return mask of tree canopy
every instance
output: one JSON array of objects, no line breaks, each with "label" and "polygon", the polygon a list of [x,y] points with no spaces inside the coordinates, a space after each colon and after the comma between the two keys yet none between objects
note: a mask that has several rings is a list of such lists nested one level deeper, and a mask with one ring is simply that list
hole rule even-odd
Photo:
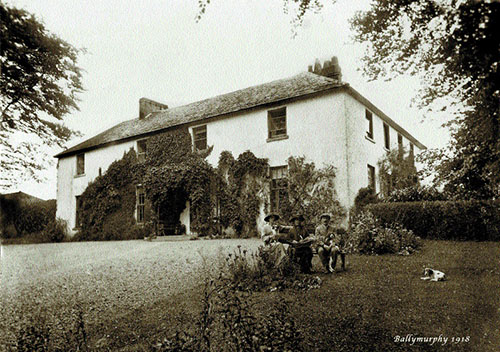
[{"label": "tree canopy", "polygon": [[[75,133],[60,123],[64,115],[77,108],[77,94],[82,92],[81,70],[77,65],[78,56],[81,51],[48,31],[43,24],[32,15],[24,10],[6,6],[0,2],[0,58],[1,64],[0,87],[0,128],[2,152],[1,162],[3,186],[17,181],[20,173],[27,173],[32,177],[37,178],[37,170],[43,169],[47,164],[48,160],[41,160],[42,145],[61,146],[71,138]],[[31,136],[29,141],[18,143],[19,132]]]},{"label": "tree canopy", "polygon": [[500,2],[465,0],[461,1],[455,0],[442,1],[428,0],[375,0],[368,11],[359,13],[351,20],[356,40],[368,44],[364,59],[364,72],[370,79],[389,78],[398,74],[407,73],[419,75],[423,80],[423,87],[419,96],[420,106],[427,106],[440,98],[453,97],[455,102],[463,103],[465,108],[455,114],[448,126],[452,128],[452,143],[446,150],[431,150],[424,158],[436,173],[436,181],[459,198],[488,198],[500,194],[500,137],[499,133],[500,121],[499,111],[500,103],[500,36]]}]

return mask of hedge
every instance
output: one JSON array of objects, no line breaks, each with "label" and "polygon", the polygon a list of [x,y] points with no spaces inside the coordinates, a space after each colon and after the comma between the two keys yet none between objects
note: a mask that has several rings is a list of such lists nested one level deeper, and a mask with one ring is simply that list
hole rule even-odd
[{"label": "hedge", "polygon": [[397,222],[421,237],[431,239],[454,240],[495,241],[500,241],[500,200],[473,200],[469,201],[443,201],[388,203],[369,204],[366,208],[384,224]]}]

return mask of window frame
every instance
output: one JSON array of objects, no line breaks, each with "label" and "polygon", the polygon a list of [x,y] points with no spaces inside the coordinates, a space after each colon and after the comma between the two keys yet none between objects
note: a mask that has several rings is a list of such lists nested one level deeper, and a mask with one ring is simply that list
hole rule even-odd
[{"label": "window frame", "polygon": [[[137,153],[138,161],[141,162],[145,161],[146,157],[147,149],[147,139],[139,139],[141,140],[137,140],[136,145],[137,149]],[[141,144],[144,147],[142,152],[141,148],[142,150]]]},{"label": "window frame", "polygon": [[386,123],[384,121],[383,125],[384,135],[384,145],[385,149],[390,150],[390,126]]},{"label": "window frame", "polygon": [[365,110],[365,119],[368,120],[368,129],[366,132],[366,137],[372,140],[374,139],[373,122],[373,114],[370,110],[366,109]]},{"label": "window frame", "polygon": [[404,149],[403,146],[403,138],[402,134],[398,132],[398,152],[401,154],[403,154]]},{"label": "window frame", "polygon": [[[85,175],[85,153],[80,153],[76,155],[76,172],[75,176],[81,176]],[[80,164],[80,160],[82,161]],[[81,167],[79,166],[82,165]]]},{"label": "window frame", "polygon": [[[286,106],[273,109],[267,111],[268,116],[267,121],[268,119],[268,141],[284,139],[288,138],[287,131],[287,111]],[[284,127],[282,125],[280,129],[275,122],[276,119],[284,119],[284,123],[281,123]],[[281,131],[278,133],[276,132]]]},{"label": "window frame", "polygon": [[[200,125],[192,127],[193,143],[193,150],[196,151],[202,151],[207,149],[208,147],[208,139],[207,126],[205,123],[204,125]],[[205,145],[203,149],[197,147],[197,142],[203,141],[204,140]],[[202,135],[204,132],[204,138],[196,138],[200,135],[200,131]]]},{"label": "window frame", "polygon": [[[142,184],[138,184],[137,186],[136,184],[136,210],[135,208],[136,214],[136,223],[139,224],[143,224],[145,221],[145,192],[144,188]],[[142,203],[141,201],[142,198]]]},{"label": "window frame", "polygon": [[[278,166],[269,167],[269,175],[271,180],[270,184],[269,201],[271,212],[279,212],[280,204],[280,194],[285,194],[286,197],[288,197],[288,182],[285,184],[279,184],[279,180],[280,181],[287,178],[288,174],[288,165],[282,165]],[[273,171],[281,172],[281,177],[273,178]]]},{"label": "window frame", "polygon": [[75,196],[75,222],[74,229],[80,229],[81,227],[81,218],[80,214],[81,210],[81,195],[77,195],[79,196]]},{"label": "window frame", "polygon": [[373,189],[373,190],[376,194],[376,176],[375,167],[369,164],[367,164],[368,185],[367,186]]}]

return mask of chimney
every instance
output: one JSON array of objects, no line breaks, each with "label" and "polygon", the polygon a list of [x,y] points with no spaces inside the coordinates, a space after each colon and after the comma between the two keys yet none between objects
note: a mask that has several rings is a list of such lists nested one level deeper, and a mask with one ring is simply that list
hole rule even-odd
[{"label": "chimney", "polygon": [[315,60],[314,69],[312,72],[311,67],[310,65],[308,71],[313,73],[331,78],[341,82],[342,79],[341,70],[336,56],[334,56],[329,60],[324,61],[323,67],[318,59]]},{"label": "chimney", "polygon": [[150,99],[144,98],[140,98],[139,103],[139,119],[142,119],[146,117],[149,113],[163,110],[168,109],[168,106],[164,104],[159,103]]}]

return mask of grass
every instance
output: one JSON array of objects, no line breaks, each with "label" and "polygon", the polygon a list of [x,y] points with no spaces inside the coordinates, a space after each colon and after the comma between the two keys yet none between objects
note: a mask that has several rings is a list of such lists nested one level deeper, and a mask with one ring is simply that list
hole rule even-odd
[{"label": "grass", "polygon": [[[348,256],[348,271],[330,275],[319,273],[324,282],[319,289],[307,291],[287,290],[280,292],[261,292],[252,294],[251,299],[257,314],[266,315],[280,300],[290,301],[295,320],[302,332],[308,350],[317,351],[392,351],[426,350],[449,351],[496,351],[500,345],[500,297],[498,290],[500,271],[498,256],[500,243],[481,242],[424,241],[423,250],[410,256]],[[119,350],[124,351],[149,350],[153,344],[174,332],[191,326],[201,308],[200,297],[201,274],[198,268],[204,264],[198,251],[209,257],[234,250],[238,243],[252,250],[260,244],[257,240],[219,240],[213,241],[159,242],[134,241],[94,243],[72,243],[8,246],[2,248],[2,285],[0,291],[0,350],[15,338],[15,328],[22,320],[38,311],[50,320],[61,321],[67,328],[75,303],[82,307],[90,347],[94,350]],[[395,336],[408,336],[441,336],[450,338],[446,345],[417,343],[413,345],[394,342]],[[446,272],[449,281],[433,283],[419,280],[425,265]],[[451,337],[468,337],[470,341],[452,345]],[[315,268],[320,270],[319,263],[315,260]]]}]

